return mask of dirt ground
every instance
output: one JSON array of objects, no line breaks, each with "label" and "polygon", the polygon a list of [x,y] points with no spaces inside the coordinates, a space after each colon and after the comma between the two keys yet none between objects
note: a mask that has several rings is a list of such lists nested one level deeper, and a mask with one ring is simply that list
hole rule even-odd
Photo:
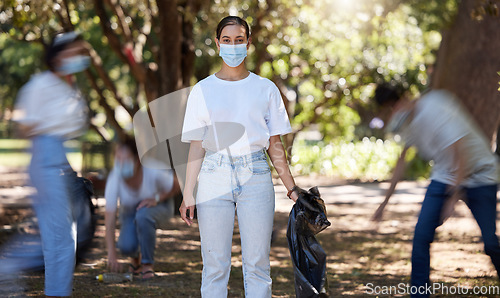
[{"label": "dirt ground", "polygon": [[[297,182],[303,187],[319,185],[327,206],[328,216],[332,226],[316,236],[328,255],[327,266],[330,297],[365,297],[390,286],[395,289],[409,284],[412,233],[416,221],[425,184],[409,183],[397,196],[394,203],[388,206],[383,222],[374,225],[369,219],[381,200],[386,184],[371,183],[363,184],[351,184],[322,177],[298,177]],[[74,276],[74,297],[199,297],[202,267],[198,226],[188,227],[177,217],[173,219],[169,230],[158,230],[155,270],[158,276],[150,281],[136,281],[118,284],[104,284],[96,281],[95,276],[106,271],[106,254],[104,240],[103,211],[100,207],[98,225],[94,241],[85,261],[77,266]],[[500,287],[496,273],[488,257],[484,254],[479,230],[465,204],[461,202],[457,207],[455,215],[439,228],[431,252],[432,281],[448,287],[458,287],[472,291],[475,286]],[[284,188],[280,185],[276,185],[277,205],[275,217],[275,235],[271,251],[271,274],[273,281],[273,297],[295,297],[294,276],[286,239],[286,227],[291,203],[284,198]],[[238,230],[236,225],[233,240],[232,268],[229,284],[229,297],[244,297],[241,262],[241,250]],[[43,272],[23,273],[20,279],[26,290],[15,293],[12,297],[37,297],[43,295]],[[7,228],[29,216],[29,209],[15,208],[11,205],[3,205],[0,240],[8,239]],[[8,199],[9,189],[24,186],[23,178],[9,178],[5,175],[0,176],[0,203]],[[383,296],[408,296],[401,292],[386,295],[382,292],[377,292]],[[500,297],[500,295],[481,295],[485,297]],[[436,297],[444,296],[441,291]]]}]

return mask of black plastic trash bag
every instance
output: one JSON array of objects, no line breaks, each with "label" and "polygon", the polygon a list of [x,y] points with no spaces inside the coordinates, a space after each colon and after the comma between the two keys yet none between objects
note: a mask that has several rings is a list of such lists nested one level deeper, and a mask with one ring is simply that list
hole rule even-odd
[{"label": "black plastic trash bag", "polygon": [[92,201],[92,197],[94,196],[94,190],[92,182],[88,179],[82,177],[78,177],[75,172],[73,175],[75,180],[73,191],[74,197],[73,206],[73,210],[77,225],[77,241],[76,262],[78,263],[84,259],[94,237],[97,223],[97,218],[96,207]]},{"label": "black plastic trash bag", "polygon": [[326,216],[326,209],[323,201],[316,186],[307,191],[299,188],[299,197],[290,212],[287,231],[287,236],[289,248],[294,268],[296,297],[302,298],[307,297],[328,297],[328,289],[326,271],[326,253],[316,239],[315,235],[331,225]]}]

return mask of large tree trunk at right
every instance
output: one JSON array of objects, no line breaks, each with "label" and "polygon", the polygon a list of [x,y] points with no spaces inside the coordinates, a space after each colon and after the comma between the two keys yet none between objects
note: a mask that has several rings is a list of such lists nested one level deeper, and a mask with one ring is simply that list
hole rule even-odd
[{"label": "large tree trunk at right", "polygon": [[497,73],[500,69],[500,18],[486,15],[482,21],[476,21],[471,18],[471,13],[477,3],[473,0],[462,0],[459,6],[458,14],[454,23],[443,35],[443,39],[438,54],[435,71],[432,77],[432,87],[446,89],[456,94],[476,120],[479,126],[484,132],[487,138],[492,144],[496,143],[496,133],[500,124],[500,94],[498,90],[500,77]]}]

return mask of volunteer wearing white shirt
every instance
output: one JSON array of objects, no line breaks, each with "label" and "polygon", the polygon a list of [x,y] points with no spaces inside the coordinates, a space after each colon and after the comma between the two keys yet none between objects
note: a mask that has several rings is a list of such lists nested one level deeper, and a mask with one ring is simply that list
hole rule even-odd
[{"label": "volunteer wearing white shirt", "polygon": [[[417,147],[420,156],[434,162],[429,184],[415,229],[413,241],[411,283],[415,289],[425,289],[430,286],[430,246],[434,239],[435,230],[450,214],[455,203],[462,197],[470,209],[481,230],[485,251],[490,257],[498,273],[500,273],[500,247],[496,232],[497,180],[497,160],[480,130],[452,94],[444,90],[432,90],[424,94],[420,99],[412,101],[402,97],[393,89],[382,85],[376,88],[375,98],[384,110],[391,111],[390,121],[386,129],[392,132],[401,134],[406,146],[397,163],[386,198],[375,214],[374,219],[381,219],[382,212],[404,172],[404,160],[408,147],[413,146]],[[410,296],[414,297],[429,297],[428,293],[422,290]]]},{"label": "volunteer wearing white shirt", "polygon": [[265,153],[267,152],[283,183],[289,192],[288,196],[296,201],[295,183],[287,164],[285,151],[279,137],[292,131],[279,90],[270,80],[257,76],[246,69],[244,62],[250,42],[250,30],[247,23],[239,17],[230,16],[222,19],[217,28],[215,41],[223,61],[221,70],[196,84],[189,97],[183,127],[182,142],[190,142],[184,197],[180,210],[182,218],[188,225],[192,224],[195,203],[194,188],[198,177],[198,188],[196,196],[196,204],[201,241],[203,264],[201,297],[227,297],[227,285],[231,264],[232,237],[236,210],[241,238],[244,281],[246,297],[271,297],[271,286],[269,254],[274,212],[274,189]]},{"label": "volunteer wearing white shirt", "polygon": [[116,150],[114,167],[107,180],[105,192],[106,204],[105,222],[106,232],[106,243],[108,251],[108,267],[113,271],[120,271],[121,266],[118,262],[115,241],[115,225],[117,214],[117,205],[119,200],[120,235],[117,246],[123,254],[131,258],[129,271],[141,275],[141,280],[148,280],[155,276],[153,269],[156,240],[156,228],[164,228],[174,213],[174,201],[170,198],[181,190],[172,171],[167,171],[147,168],[142,166],[139,159],[136,145],[134,139],[127,139],[119,144]]},{"label": "volunteer wearing white shirt", "polygon": [[63,144],[65,140],[79,136],[85,131],[87,124],[87,110],[86,105],[78,89],[74,86],[72,74],[82,71],[89,65],[89,57],[84,43],[74,31],[56,35],[47,51],[46,62],[50,70],[34,76],[21,90],[17,98],[14,119],[19,125],[20,132],[32,140],[32,157],[29,170],[31,182],[38,192],[33,199],[34,207],[37,217],[41,235],[45,267],[45,295],[50,296],[70,296],[72,292],[72,282],[75,263],[76,234],[74,210],[72,205],[74,186],[73,171],[66,158],[66,150]]}]

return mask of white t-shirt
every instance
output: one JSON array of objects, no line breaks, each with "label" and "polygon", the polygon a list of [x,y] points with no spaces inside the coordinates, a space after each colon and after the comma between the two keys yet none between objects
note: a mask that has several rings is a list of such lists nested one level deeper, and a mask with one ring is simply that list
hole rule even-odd
[{"label": "white t-shirt", "polygon": [[431,179],[443,183],[453,185],[455,180],[454,174],[457,168],[450,145],[462,139],[462,152],[465,156],[465,179],[461,185],[471,187],[497,183],[497,161],[484,136],[469,115],[451,93],[443,90],[434,90],[427,93],[418,100],[415,107],[413,119],[402,130],[402,137],[409,146],[415,145],[418,149],[419,155],[428,160],[433,160],[434,164],[431,175]]},{"label": "white t-shirt", "polygon": [[78,89],[73,88],[49,70],[42,73],[34,75],[27,84],[22,87],[17,97],[13,120],[21,124],[33,127],[28,136],[43,135],[51,135],[63,137],[67,139],[74,138],[82,135],[87,127],[88,121],[87,115],[88,109],[82,96]]},{"label": "white t-shirt", "polygon": [[143,180],[140,188],[136,190],[129,187],[121,176],[117,170],[113,169],[109,175],[106,184],[105,192],[106,206],[105,208],[107,212],[116,212],[118,200],[119,200],[122,207],[134,207],[143,200],[149,198],[154,198],[155,194],[162,192],[168,192],[172,189],[174,182],[174,175],[172,170],[160,170],[143,167]]},{"label": "white t-shirt", "polygon": [[220,79],[214,74],[197,83],[193,88],[188,99],[181,138],[182,142],[189,142],[193,140],[202,141],[203,148],[210,151],[234,155],[243,155],[258,151],[269,147],[269,137],[276,135],[283,135],[291,132],[291,128],[287,113],[280,93],[276,85],[269,80],[250,72],[246,78],[238,81],[229,81]]}]

